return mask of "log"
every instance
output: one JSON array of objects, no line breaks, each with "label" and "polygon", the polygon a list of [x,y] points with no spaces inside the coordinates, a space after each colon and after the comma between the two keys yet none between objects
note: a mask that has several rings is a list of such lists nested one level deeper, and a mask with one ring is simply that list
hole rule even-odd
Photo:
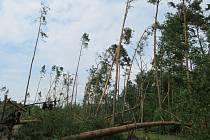
[{"label": "log", "polygon": [[[85,132],[78,134],[61,138],[61,140],[85,140],[89,139],[98,138],[115,134],[128,131],[134,129],[149,127],[161,126],[172,125],[181,125],[181,123],[180,122],[170,121],[158,121],[156,122],[152,122],[136,123],[130,124],[121,126],[108,128],[102,129],[86,132]],[[186,124],[184,125],[191,126],[190,124]]]}]

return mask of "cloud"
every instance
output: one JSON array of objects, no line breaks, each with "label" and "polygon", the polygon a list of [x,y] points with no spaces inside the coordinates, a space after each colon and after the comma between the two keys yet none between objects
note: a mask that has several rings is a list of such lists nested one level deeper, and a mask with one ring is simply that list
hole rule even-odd
[{"label": "cloud", "polygon": [[19,43],[24,41],[28,38],[29,39],[31,39],[32,35],[30,34],[33,33],[33,24],[31,24],[31,19],[37,17],[37,15],[36,13],[39,8],[39,3],[36,2],[32,0],[29,2],[30,1],[12,0],[3,0],[0,5],[1,5],[0,11],[1,9],[0,15],[1,19],[2,19],[0,23],[1,29],[0,36],[1,42],[6,43]]},{"label": "cloud", "polygon": [[[79,73],[79,100],[81,100],[83,96],[84,86],[88,76],[86,71],[95,63],[96,53],[104,51],[107,48],[112,44],[117,43],[119,38],[125,5],[125,1],[97,0],[88,1],[84,0],[71,1],[67,0],[51,0],[49,2],[50,12],[48,17],[47,32],[49,36],[46,43],[40,41],[32,75],[32,80],[30,86],[30,91],[34,92],[39,78],[39,70],[41,66],[45,64],[49,67],[53,65],[57,65],[62,66],[71,73],[75,72],[81,42],[80,38],[85,31],[90,34],[90,41],[89,48],[83,52],[83,55],[81,61]],[[24,0],[3,0],[1,3],[1,17],[3,17],[4,21],[0,23],[1,32],[0,37],[2,44],[1,48],[4,54],[0,59],[5,61],[4,65],[10,66],[2,68],[1,72],[5,76],[0,76],[4,84],[7,84],[13,92],[11,96],[19,99],[23,96],[27,77],[28,69],[33,49],[37,30],[37,23],[33,21],[39,16],[39,0],[34,0],[30,1]],[[130,9],[127,25],[136,30],[134,36],[135,41],[146,27],[152,23],[154,6],[146,4],[146,1],[140,1],[135,3],[135,8]]]},{"label": "cloud", "polygon": [[[47,65],[48,69],[53,65],[63,66],[65,70],[71,73],[75,73],[76,66],[78,58],[81,41],[80,39],[83,33],[85,32],[90,34],[90,42],[88,50],[84,50],[79,70],[79,100],[82,100],[85,83],[87,80],[87,70],[95,63],[96,53],[102,52],[112,44],[116,43],[119,39],[120,32],[125,5],[125,0],[93,0],[89,1],[85,0],[50,0],[49,3],[50,11],[47,19],[48,23],[46,28],[49,38],[47,38],[45,43],[41,41],[39,43],[37,54],[35,59],[30,88],[33,97],[39,77],[39,72],[42,65]],[[10,97],[17,99],[23,99],[29,66],[37,33],[38,23],[34,21],[39,17],[40,4],[38,0],[0,0],[0,15],[1,19],[0,26],[0,67],[1,65],[0,74],[0,85],[7,85],[10,89]],[[133,43],[135,45],[144,29],[153,23],[155,6],[147,3],[147,0],[139,0],[134,3],[134,8],[130,9],[126,25],[134,29],[135,30],[134,34]],[[164,21],[164,15],[169,9],[166,2],[162,2],[160,8],[160,13],[159,17],[160,21]],[[150,61],[150,55],[151,51],[148,51],[145,60]],[[41,86],[46,91],[48,86],[47,82]],[[130,49],[128,53],[132,54],[132,49]],[[151,50],[149,46],[147,50]]]}]

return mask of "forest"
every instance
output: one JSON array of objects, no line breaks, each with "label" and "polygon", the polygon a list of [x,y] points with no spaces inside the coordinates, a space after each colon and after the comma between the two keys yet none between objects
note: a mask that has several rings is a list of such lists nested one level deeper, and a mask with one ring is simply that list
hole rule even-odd
[{"label": "forest", "polygon": [[[155,8],[152,15],[153,21],[140,35],[137,42],[131,41],[134,36],[135,29],[127,26],[127,21],[131,10],[135,8],[135,3],[142,0],[126,0],[122,17],[119,40],[110,45],[101,53],[96,56],[96,62],[89,68],[82,102],[78,102],[78,88],[79,70],[81,67],[82,53],[89,48],[89,44],[91,40],[91,35],[85,32],[81,35],[78,56],[75,60],[76,66],[73,74],[68,72],[63,66],[57,65],[53,65],[49,70],[44,64],[40,69],[40,77],[37,85],[31,85],[32,72],[40,40],[49,38],[46,29],[48,25],[47,16],[51,9],[42,2],[39,19],[37,21],[38,27],[34,45],[30,48],[34,50],[28,66],[29,70],[25,78],[27,78],[25,92],[23,95],[24,102],[19,102],[12,99],[6,86],[2,87],[0,91],[4,98],[0,103],[0,115],[1,119],[0,128],[0,139],[11,140],[81,140],[85,139],[96,140],[191,140],[210,140],[210,11],[210,4],[204,5],[203,0],[185,0],[167,1],[167,6],[171,8],[174,12],[166,12],[163,23],[159,21],[159,9],[165,0],[145,0]],[[40,87],[45,77],[49,77],[47,88],[47,92],[42,91]],[[145,55],[149,45],[153,50],[149,50],[152,55],[152,61],[147,60]],[[33,92],[35,98],[31,99],[29,91],[30,86],[36,86],[36,91]]]}]

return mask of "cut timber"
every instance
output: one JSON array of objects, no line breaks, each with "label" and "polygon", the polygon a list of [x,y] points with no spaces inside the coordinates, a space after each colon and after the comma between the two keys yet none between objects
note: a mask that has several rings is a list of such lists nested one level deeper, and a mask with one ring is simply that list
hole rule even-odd
[{"label": "cut timber", "polygon": [[[108,128],[102,129],[86,132],[81,133],[76,135],[68,136],[60,139],[63,140],[85,140],[89,139],[98,138],[115,134],[128,131],[129,130],[141,128],[148,127],[162,126],[171,125],[181,125],[181,123],[180,122],[170,121],[159,121],[155,122],[151,122],[137,123],[130,124],[121,126]],[[184,125],[191,126],[190,124],[186,124]]]}]

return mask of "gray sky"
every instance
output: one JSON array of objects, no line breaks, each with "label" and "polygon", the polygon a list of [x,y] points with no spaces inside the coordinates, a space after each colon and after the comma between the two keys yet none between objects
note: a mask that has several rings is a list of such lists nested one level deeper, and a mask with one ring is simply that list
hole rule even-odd
[{"label": "gray sky", "polygon": [[[80,39],[83,33],[85,32],[90,34],[90,41],[89,48],[83,52],[79,73],[79,100],[81,100],[83,96],[84,86],[88,75],[86,71],[95,63],[96,54],[102,52],[112,44],[117,43],[120,33],[125,4],[125,0],[49,0],[48,3],[51,10],[48,15],[47,33],[49,37],[46,40],[46,42],[40,41],[38,48],[37,55],[35,59],[29,91],[33,99],[39,78],[39,72],[43,64],[47,66],[48,75],[52,65],[56,65],[63,66],[65,71],[69,71],[71,73],[75,73],[76,66],[76,62],[78,58],[80,43],[81,45]],[[0,19],[1,17],[0,27],[0,86],[6,86],[10,89],[9,96],[19,101],[23,100],[29,68],[38,27],[36,20],[39,16],[40,0],[0,0]],[[138,0],[132,5],[135,7],[130,10],[126,24],[129,27],[135,30],[132,42],[135,45],[139,37],[145,28],[152,24],[154,18],[155,6],[147,3],[146,0]],[[160,7],[159,21],[163,21],[167,11],[171,10],[167,5],[167,0],[162,0]],[[41,90],[46,91],[48,87],[47,79],[46,82],[41,85]],[[150,53],[146,53],[146,61],[150,62],[151,58]],[[148,47],[146,52],[151,52],[152,47]],[[0,95],[1,99],[4,96]],[[205,1],[206,4],[208,0]]]}]

